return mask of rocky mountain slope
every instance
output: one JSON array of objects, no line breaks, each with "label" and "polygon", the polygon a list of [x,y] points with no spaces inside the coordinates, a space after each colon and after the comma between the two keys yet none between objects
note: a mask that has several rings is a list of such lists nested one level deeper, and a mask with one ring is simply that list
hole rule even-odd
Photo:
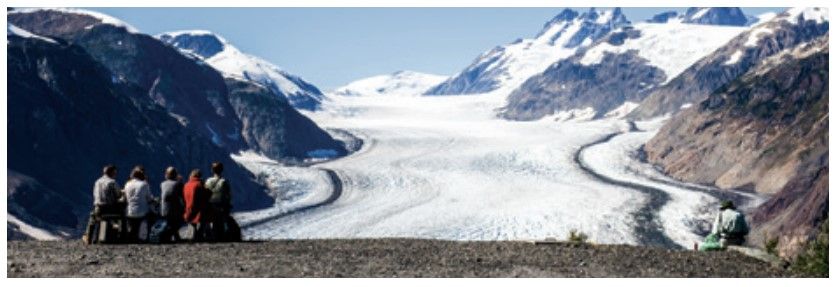
[{"label": "rocky mountain slope", "polygon": [[344,96],[385,95],[420,95],[428,89],[447,79],[443,76],[410,71],[399,71],[391,74],[375,76],[354,81],[344,86],[334,90],[332,94]]},{"label": "rocky mountain slope", "polygon": [[800,244],[810,239],[811,233],[827,215],[828,125],[829,54],[828,36],[822,36],[811,42],[766,58],[746,73],[717,90],[706,99],[674,116],[644,148],[649,161],[658,165],[671,176],[688,181],[775,195],[753,214],[756,230],[752,233],[756,241],[763,241],[763,237],[780,237],[781,251],[785,254],[792,254]]},{"label": "rocky mountain slope", "polygon": [[829,30],[829,24],[827,8],[792,8],[769,20],[755,26],[734,38],[718,49],[700,60],[663,86],[651,92],[629,116],[633,118],[648,118],[677,112],[681,109],[704,99],[713,91],[743,74],[766,58],[826,34]]},{"label": "rocky mountain slope", "polygon": [[571,56],[578,48],[590,45],[594,41],[601,38],[611,31],[630,23],[618,8],[611,10],[597,10],[592,7],[589,11],[582,13],[569,9],[564,10],[544,25],[543,29],[533,38],[525,39],[520,39],[510,44],[499,46],[482,54],[461,72],[427,91],[425,95],[447,95],[483,93],[505,88],[509,91],[517,87],[530,77],[543,71],[551,64],[561,59]]},{"label": "rocky mountain slope", "polygon": [[272,92],[285,98],[297,109],[312,110],[318,109],[324,96],[318,88],[297,76],[287,73],[273,64],[256,56],[243,53],[222,37],[214,33],[208,31],[192,30],[163,33],[156,36],[160,40],[204,61],[228,77],[241,78],[256,82],[269,88]]},{"label": "rocky mountain slope", "polygon": [[[10,140],[9,170],[20,174],[20,188],[9,188],[10,205],[19,205],[17,218],[29,224],[46,223],[36,227],[52,230],[53,226],[83,225],[92,202],[90,188],[105,163],[116,163],[121,170],[120,183],[132,165],[143,164],[150,173],[152,183],[162,179],[155,171],[161,172],[168,165],[176,166],[184,173],[193,168],[206,168],[210,162],[218,160],[227,164],[227,175],[236,186],[235,206],[238,210],[265,207],[273,203],[260,184],[253,182],[253,176],[230,159],[230,154],[245,150],[253,150],[275,159],[308,157],[311,152],[335,155],[345,154],[345,147],[291,106],[286,99],[276,94],[270,89],[252,81],[226,78],[219,72],[199,59],[187,56],[176,49],[117,20],[94,12],[72,9],[23,9],[9,12],[9,69],[9,104]],[[78,219],[75,223],[56,218],[53,211],[31,205],[41,192],[52,201],[65,203],[56,205],[56,210],[72,209]]]},{"label": "rocky mountain slope", "polygon": [[[608,115],[624,115],[653,91],[675,77],[692,64],[746,29],[745,27],[730,27],[725,25],[734,19],[724,19],[717,15],[743,15],[738,8],[705,8],[702,13],[706,19],[687,14],[683,17],[669,18],[666,22],[638,23],[615,30],[590,46],[580,50],[573,56],[558,61],[546,69],[543,73],[533,76],[511,93],[505,106],[500,114],[503,118],[515,120],[534,120],[557,113],[557,118],[563,118],[563,114],[572,113],[579,110],[589,110],[593,119]],[[653,18],[662,18],[666,13]]]},{"label": "rocky mountain slope", "polygon": [[[114,163],[120,168],[119,182],[124,181],[131,166],[138,164],[145,165],[152,182],[162,181],[162,170],[170,164],[185,172],[192,168],[205,168],[212,161],[219,160],[230,166],[235,166],[227,151],[215,145],[205,136],[184,127],[164,109],[147,97],[142,89],[130,83],[114,81],[106,67],[97,62],[81,47],[58,40],[49,42],[35,38],[25,38],[12,35],[8,38],[9,96],[9,150],[8,166],[10,177],[7,193],[9,212],[25,222],[46,230],[58,230],[75,229],[86,223],[86,215],[92,202],[91,186],[105,164]],[[261,186],[252,181],[252,175],[241,169],[230,168],[227,176],[237,185],[234,203],[238,209],[249,209],[269,206],[272,201]]]},{"label": "rocky mountain slope", "polygon": [[[60,38],[83,47],[94,59],[107,67],[113,75],[114,80],[132,83],[142,88],[158,104],[164,107],[184,125],[211,139],[213,143],[233,153],[248,149],[271,152],[264,154],[275,159],[288,157],[305,158],[308,151],[330,149],[340,154],[346,153],[340,142],[333,140],[325,131],[302,126],[301,131],[309,131],[306,136],[297,139],[289,136],[296,129],[291,123],[309,121],[294,109],[283,109],[281,114],[287,121],[276,121],[274,125],[264,131],[277,134],[272,136],[277,141],[267,142],[247,142],[241,135],[253,132],[243,129],[255,126],[244,126],[232,105],[224,76],[219,72],[199,59],[186,56],[175,48],[148,35],[132,32],[118,26],[103,23],[98,18],[72,10],[36,9],[9,12],[9,21],[19,27],[35,34]],[[273,105],[288,105],[287,100],[274,94]],[[306,148],[287,149],[292,141],[300,141],[296,145]],[[263,114],[250,114],[246,116],[256,117]],[[272,113],[273,111],[259,110]]]}]

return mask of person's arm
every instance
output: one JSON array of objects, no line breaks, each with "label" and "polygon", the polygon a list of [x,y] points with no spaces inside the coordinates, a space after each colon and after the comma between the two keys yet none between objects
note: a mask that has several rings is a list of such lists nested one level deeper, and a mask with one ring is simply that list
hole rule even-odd
[{"label": "person's arm", "polygon": [[150,203],[157,204],[159,203],[159,199],[158,199],[155,197],[153,195],[150,190],[150,185],[146,183],[145,185],[147,197]]},{"label": "person's arm", "polygon": [[719,235],[721,221],[720,223],[720,213],[722,213],[722,211],[720,211],[715,218],[715,219],[714,223],[712,227],[711,234]]}]

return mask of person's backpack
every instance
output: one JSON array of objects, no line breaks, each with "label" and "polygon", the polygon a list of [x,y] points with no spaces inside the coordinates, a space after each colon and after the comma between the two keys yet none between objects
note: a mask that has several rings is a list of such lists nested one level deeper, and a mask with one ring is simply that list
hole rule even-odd
[{"label": "person's backpack", "polygon": [[168,223],[165,219],[161,219],[156,221],[156,223],[151,227],[148,238],[148,241],[153,244],[158,244],[162,243],[167,242],[169,238],[167,238]]},{"label": "person's backpack", "polygon": [[[726,222],[721,231],[728,234],[733,234],[744,235],[748,234],[749,230],[748,226],[745,220],[745,216],[740,212],[734,212],[732,218]],[[722,221],[722,212],[721,214],[721,223]]]}]

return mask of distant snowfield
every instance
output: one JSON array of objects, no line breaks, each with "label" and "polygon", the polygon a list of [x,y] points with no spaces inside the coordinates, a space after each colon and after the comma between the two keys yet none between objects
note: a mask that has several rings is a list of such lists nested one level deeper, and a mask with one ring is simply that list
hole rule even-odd
[{"label": "distant snowfield", "polygon": [[[644,195],[634,190],[598,182],[575,165],[572,158],[580,146],[628,127],[623,120],[612,119],[575,122],[558,122],[547,120],[532,122],[514,122],[496,119],[494,109],[504,104],[503,91],[490,94],[467,96],[425,97],[384,95],[356,97],[334,96],[324,103],[324,111],[307,114],[321,126],[348,130],[365,141],[363,149],[353,155],[319,165],[337,172],[344,182],[343,195],[332,204],[279,218],[244,230],[246,237],[259,239],[294,238],[337,238],[410,237],[461,240],[506,240],[564,238],[574,229],[588,234],[593,242],[636,244],[632,215],[645,201]],[[674,202],[661,211],[668,217],[663,224],[669,237],[686,246],[696,239],[686,224],[700,208],[714,201],[708,196],[683,191],[672,197]],[[323,182],[309,184],[310,192],[288,185],[275,186],[282,192],[309,194],[298,199],[312,203],[311,198],[327,198],[327,178],[310,174],[302,168],[259,162],[257,156],[247,159],[235,158],[257,173],[303,182]],[[622,168],[624,155],[636,142],[632,141],[595,156],[585,154],[595,166],[618,173]],[[277,208],[237,215],[239,219],[250,220],[269,214],[278,214],[299,202],[278,202]],[[653,134],[640,134],[641,140],[647,140]]]}]

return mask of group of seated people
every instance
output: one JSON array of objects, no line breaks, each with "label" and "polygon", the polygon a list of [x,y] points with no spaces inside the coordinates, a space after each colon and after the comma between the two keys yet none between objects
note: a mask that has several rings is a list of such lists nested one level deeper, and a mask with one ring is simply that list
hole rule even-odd
[{"label": "group of seated people", "polygon": [[[203,183],[200,169],[192,169],[187,182],[183,183],[182,178],[174,167],[167,167],[164,172],[165,180],[160,183],[160,199],[156,198],[152,195],[144,167],[140,166],[134,167],[126,184],[122,190],[116,181],[117,168],[113,165],[108,165],[103,168],[103,175],[94,183],[93,194],[94,204],[83,240],[88,244],[98,241],[99,232],[93,232],[103,220],[114,220],[118,222],[118,237],[121,242],[133,243],[147,241],[153,235],[160,242],[181,241],[180,232],[181,226],[191,230],[189,239],[195,241],[233,241],[240,240],[240,230],[235,221],[230,215],[231,207],[231,190],[229,182],[222,176],[224,166],[219,162],[214,162],[211,166],[213,175]],[[140,229],[145,220],[148,236],[140,237]]]}]

